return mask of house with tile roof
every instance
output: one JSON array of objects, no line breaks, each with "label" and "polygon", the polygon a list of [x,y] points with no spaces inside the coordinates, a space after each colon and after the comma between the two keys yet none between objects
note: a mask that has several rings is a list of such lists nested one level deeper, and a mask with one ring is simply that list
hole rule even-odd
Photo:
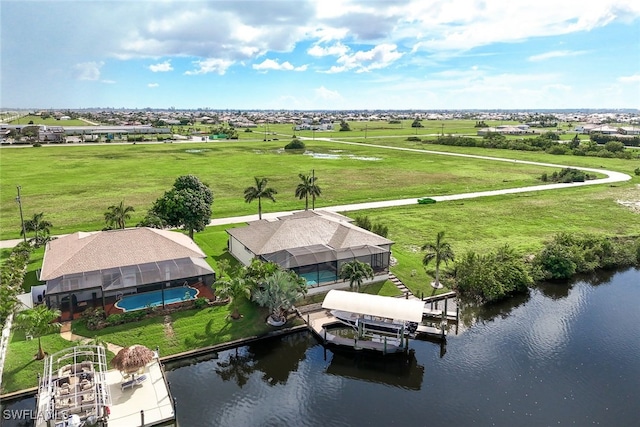
[{"label": "house with tile roof", "polygon": [[376,276],[374,282],[388,279],[392,241],[362,228],[355,226],[350,218],[336,213],[320,210],[313,211],[301,211],[272,220],[266,219],[250,222],[244,227],[233,228],[226,230],[229,236],[228,247],[231,254],[244,265],[249,265],[253,259],[273,262],[288,270],[292,270],[305,279],[310,286],[317,287],[321,286],[344,287],[345,283],[339,279],[338,275],[342,265],[355,259],[368,264],[372,267]]},{"label": "house with tile roof", "polygon": [[160,291],[162,306],[165,302],[164,291],[176,287],[185,287],[197,284],[209,286],[215,281],[215,273],[205,260],[206,255],[189,237],[179,232],[142,227],[98,232],[79,232],[55,239],[47,243],[39,280],[46,282],[45,300],[49,307],[58,308],[70,317],[88,307],[106,307],[129,295]]}]

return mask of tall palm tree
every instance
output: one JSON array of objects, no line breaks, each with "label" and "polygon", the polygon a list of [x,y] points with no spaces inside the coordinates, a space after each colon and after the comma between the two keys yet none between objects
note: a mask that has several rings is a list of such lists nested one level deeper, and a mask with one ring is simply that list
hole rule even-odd
[{"label": "tall palm tree", "polygon": [[126,221],[131,218],[130,212],[135,212],[134,208],[131,206],[124,206],[124,201],[122,201],[117,205],[108,206],[108,210],[104,214],[105,220],[109,227],[114,227],[120,229],[124,229],[126,225]]},{"label": "tall palm tree", "polygon": [[244,191],[244,196],[245,202],[250,203],[257,198],[258,202],[258,209],[259,219],[263,218],[262,217],[262,212],[261,199],[266,198],[272,200],[274,203],[275,201],[274,195],[278,193],[274,188],[267,187],[268,179],[266,178],[262,178],[254,177],[255,181],[255,187],[247,187]]},{"label": "tall palm tree", "polygon": [[36,356],[36,360],[42,360],[45,356],[41,343],[41,336],[49,334],[60,329],[61,324],[55,321],[61,314],[60,310],[54,309],[49,309],[45,304],[41,304],[32,309],[25,310],[17,314],[16,319],[16,325],[18,329],[24,330],[26,334],[38,337],[38,352]]},{"label": "tall palm tree", "polygon": [[[51,222],[47,221],[43,219],[44,214],[42,212],[40,213],[34,214],[32,218],[25,221],[24,224],[24,232],[35,232],[35,237],[31,240],[34,244],[34,246],[38,247],[45,243],[49,240],[50,229],[52,226]],[[23,231],[21,231],[21,235],[23,235]]]},{"label": "tall palm tree", "polygon": [[373,279],[375,276],[372,267],[368,264],[355,259],[342,265],[339,272],[339,277],[344,280],[349,280],[350,289],[352,290],[354,283],[359,291],[364,279]]},{"label": "tall palm tree", "polygon": [[299,177],[301,181],[298,185],[295,191],[295,196],[301,199],[305,198],[305,210],[308,210],[308,201],[310,194],[314,202],[313,205],[313,209],[315,206],[315,198],[321,195],[321,189],[316,185],[317,177],[300,174],[299,173]]},{"label": "tall palm tree", "polygon": [[444,231],[441,231],[437,234],[435,243],[427,243],[423,245],[421,249],[427,251],[423,258],[422,263],[425,268],[435,259],[435,282],[432,284],[434,288],[439,289],[443,287],[439,281],[439,267],[444,260],[446,266],[449,261],[454,261],[454,253],[449,243],[444,241]]}]

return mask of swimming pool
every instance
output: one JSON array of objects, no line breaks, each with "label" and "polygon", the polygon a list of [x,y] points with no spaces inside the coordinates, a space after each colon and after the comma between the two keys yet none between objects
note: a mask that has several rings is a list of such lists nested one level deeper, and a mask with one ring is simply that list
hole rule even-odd
[{"label": "swimming pool", "polygon": [[318,272],[298,273],[300,277],[305,278],[309,286],[314,286],[320,284],[336,281],[338,279],[334,271],[326,270],[322,270]]},{"label": "swimming pool", "polygon": [[[147,307],[162,306],[162,290],[158,290],[159,291],[146,292],[138,294],[130,295],[124,297],[120,300],[116,302],[115,306],[124,311],[130,311],[142,309]],[[196,297],[199,292],[197,289],[190,287],[176,287],[172,288],[164,289],[164,304],[166,305],[193,299]]]}]

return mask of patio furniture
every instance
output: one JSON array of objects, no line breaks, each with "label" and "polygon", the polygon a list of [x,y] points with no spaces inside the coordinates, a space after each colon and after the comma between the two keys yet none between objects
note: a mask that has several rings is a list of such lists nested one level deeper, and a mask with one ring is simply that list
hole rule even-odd
[{"label": "patio furniture", "polygon": [[124,390],[130,388],[134,388],[134,387],[142,384],[146,379],[146,375],[142,375],[133,379],[122,383],[121,385],[121,389]]}]

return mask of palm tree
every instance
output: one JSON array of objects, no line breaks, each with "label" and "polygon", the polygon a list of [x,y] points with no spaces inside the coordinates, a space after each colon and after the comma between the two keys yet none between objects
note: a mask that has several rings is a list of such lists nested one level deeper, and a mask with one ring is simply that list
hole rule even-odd
[{"label": "palm tree", "polygon": [[267,276],[261,287],[255,289],[252,298],[259,305],[263,307],[267,307],[271,313],[270,318],[276,322],[286,322],[286,312],[293,308],[295,301],[302,295],[306,294],[307,290],[306,281],[293,272],[289,271],[277,270],[272,274]]},{"label": "palm tree", "polygon": [[255,187],[248,187],[244,190],[244,194],[245,202],[249,203],[256,199],[258,200],[258,209],[259,219],[261,219],[262,212],[261,199],[266,198],[271,200],[275,202],[274,194],[278,194],[276,190],[267,186],[268,178],[262,178],[254,177],[255,181]]},{"label": "palm tree", "polygon": [[449,261],[454,261],[454,254],[452,248],[448,242],[443,241],[445,232],[440,230],[437,235],[435,243],[427,243],[423,245],[421,249],[427,251],[422,261],[423,266],[426,268],[431,261],[435,260],[435,282],[431,284],[434,288],[439,289],[443,287],[439,281],[439,267],[444,260],[446,266]]},{"label": "palm tree", "polygon": [[352,290],[354,283],[359,291],[364,279],[373,279],[375,276],[372,267],[368,264],[355,259],[342,265],[339,272],[339,277],[344,280],[349,280],[350,289]]},{"label": "palm tree", "polygon": [[134,208],[131,206],[124,206],[124,201],[122,201],[117,205],[109,206],[107,212],[104,213],[105,220],[109,227],[115,227],[119,229],[124,229],[126,221],[131,218],[130,212],[134,212]]},{"label": "palm tree", "polygon": [[315,206],[315,198],[321,195],[321,189],[316,185],[317,178],[314,176],[310,176],[299,174],[299,177],[301,181],[298,185],[295,191],[295,196],[301,199],[305,198],[305,210],[308,210],[308,200],[310,194],[312,196],[313,204],[313,209]]},{"label": "palm tree", "polygon": [[60,329],[61,324],[53,321],[61,316],[60,310],[54,309],[49,309],[45,304],[41,304],[32,309],[25,310],[17,314],[16,319],[16,325],[18,329],[24,330],[26,334],[38,337],[38,352],[36,356],[36,360],[42,360],[45,356],[41,343],[41,336],[49,334]]},{"label": "palm tree", "polygon": [[251,293],[248,285],[242,277],[235,277],[231,279],[223,278],[217,281],[213,286],[217,285],[221,287],[216,288],[216,294],[222,298],[231,298],[231,305],[233,310],[231,316],[234,319],[239,319],[241,316],[238,309],[238,305],[240,298],[244,297],[249,298]]},{"label": "palm tree", "polygon": [[[25,221],[24,224],[24,232],[35,232],[35,237],[29,240],[35,245],[33,246],[38,247],[45,243],[49,240],[50,229],[52,226],[51,222],[44,220],[43,217],[44,213],[40,213],[34,214],[32,218]],[[25,234],[21,230],[21,235]]]}]

